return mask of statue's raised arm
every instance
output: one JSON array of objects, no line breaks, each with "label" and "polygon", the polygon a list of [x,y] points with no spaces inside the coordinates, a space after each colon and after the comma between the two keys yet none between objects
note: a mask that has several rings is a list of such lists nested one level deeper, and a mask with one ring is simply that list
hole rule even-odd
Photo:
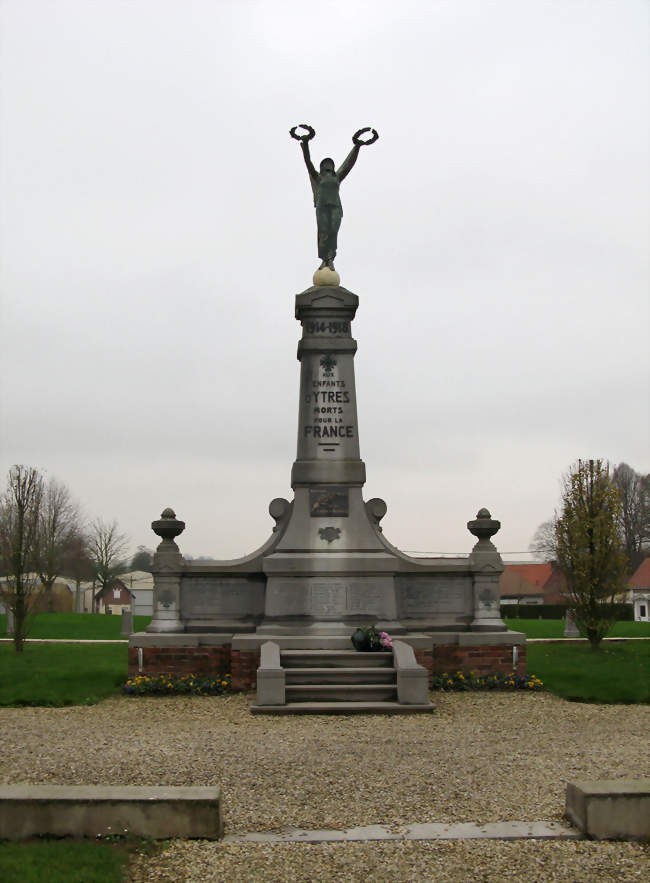
[{"label": "statue's raised arm", "polygon": [[[305,124],[293,127],[290,131],[291,137],[300,141],[304,159],[308,172],[313,193],[316,210],[318,234],[318,254],[321,261],[320,269],[327,267],[334,272],[334,261],[337,251],[337,238],[343,213],[339,192],[341,182],[350,172],[357,160],[361,147],[374,143],[379,137],[375,129],[367,127],[358,130],[353,137],[353,148],[337,171],[334,162],[331,158],[322,159],[318,172],[312,163],[308,143],[315,135],[315,129]],[[371,138],[363,140],[362,135],[371,131]],[[305,130],[302,134],[297,133],[299,129]]]},{"label": "statue's raised arm", "polygon": [[[373,144],[379,137],[375,129],[369,127],[365,127],[357,131],[352,138],[354,146],[336,173],[341,182],[349,173],[355,164],[361,147]],[[362,140],[361,136],[367,132],[372,132],[372,137],[366,141]]]}]

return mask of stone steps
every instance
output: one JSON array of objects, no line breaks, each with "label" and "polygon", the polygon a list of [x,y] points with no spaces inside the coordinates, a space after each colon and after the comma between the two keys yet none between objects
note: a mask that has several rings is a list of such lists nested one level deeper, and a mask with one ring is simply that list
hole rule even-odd
[{"label": "stone steps", "polygon": [[251,714],[303,714],[307,713],[316,714],[397,714],[432,713],[435,707],[430,704],[403,704],[393,701],[339,701],[333,702],[317,701],[309,702],[291,702],[284,705],[250,705]]},{"label": "stone steps", "polygon": [[326,684],[333,685],[361,683],[368,684],[396,684],[396,671],[394,667],[375,666],[362,668],[346,667],[318,668],[314,667],[296,668],[285,668],[285,675],[287,688],[297,684]]},{"label": "stone steps", "polygon": [[320,684],[308,683],[286,686],[286,701],[296,703],[314,701],[397,701],[397,687],[395,682],[386,684],[366,684],[362,683],[332,684]]},{"label": "stone steps", "polygon": [[[304,713],[327,714],[370,713],[429,713],[434,707],[427,702],[426,671],[415,663],[412,647],[397,643],[394,652],[360,652],[348,649],[294,648],[281,649],[274,641],[262,644],[260,667],[258,671],[258,703],[251,706],[251,713],[298,714]],[[418,680],[419,687],[415,684],[414,677]]]},{"label": "stone steps", "polygon": [[360,652],[353,650],[299,649],[281,649],[280,655],[283,668],[329,668],[338,667],[349,668],[392,667],[393,661],[393,653],[385,652]]},{"label": "stone steps", "polygon": [[388,652],[361,653],[355,650],[294,650],[280,650],[281,667],[285,670],[286,704],[349,702],[370,702],[377,703],[397,701],[397,684],[396,671],[393,665],[393,654]]}]

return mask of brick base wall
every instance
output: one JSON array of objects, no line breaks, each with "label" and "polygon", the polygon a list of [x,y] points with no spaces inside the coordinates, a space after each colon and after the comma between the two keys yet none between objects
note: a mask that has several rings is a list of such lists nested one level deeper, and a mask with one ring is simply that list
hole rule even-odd
[{"label": "brick base wall", "polygon": [[[256,675],[260,657],[259,650],[232,650],[229,645],[210,646],[202,645],[196,647],[143,647],[143,664],[142,673],[148,675],[170,674],[185,675],[189,674],[212,675],[222,672],[230,672],[232,676],[232,690],[237,691],[248,691],[256,688]],[[434,645],[432,650],[415,649],[416,661],[428,670],[430,683],[434,674],[459,671],[472,671],[478,674],[507,673],[513,671],[512,645],[480,645],[464,647],[456,645]],[[130,678],[138,674],[138,648],[130,647],[128,653],[128,670]],[[518,662],[515,669],[521,675],[526,675],[526,649],[524,645],[518,645]]]},{"label": "brick base wall", "polygon": [[[142,674],[153,676],[162,674],[185,675],[191,674],[202,675],[211,675],[228,672],[232,673],[232,689],[236,691],[246,691],[256,688],[256,675],[260,656],[258,651],[231,650],[230,645],[210,646],[206,644],[195,647],[141,647],[143,657]],[[139,672],[137,647],[130,647],[128,653],[128,667],[129,677],[136,676]]]},{"label": "brick base wall", "polygon": [[509,673],[514,670],[521,675],[526,675],[526,650],[525,645],[518,645],[518,658],[517,665],[513,667],[513,656],[512,645],[480,645],[472,646],[442,645],[433,647],[432,673],[439,674],[445,672],[449,673],[457,671],[474,672],[481,675],[485,675],[499,672]]},{"label": "brick base wall", "polygon": [[258,648],[255,650],[232,650],[232,689],[236,691],[244,691],[255,689],[256,685],[256,676],[260,661],[260,652]]},{"label": "brick base wall", "polygon": [[518,644],[518,661],[515,668],[512,663],[512,645],[482,645],[463,647],[456,645],[434,646],[432,650],[415,649],[414,654],[417,662],[428,670],[430,687],[433,675],[445,672],[449,673],[459,671],[467,672],[472,671],[478,674],[509,673],[515,670],[522,675],[526,675],[526,647]]},{"label": "brick base wall", "polygon": [[[213,675],[219,673],[231,671],[231,649],[229,645],[218,646],[178,647],[141,647],[143,658],[142,674],[149,675],[169,674],[180,675],[194,674],[199,675]],[[128,668],[129,676],[135,676],[139,673],[138,662],[138,648],[130,647],[128,653]]]}]

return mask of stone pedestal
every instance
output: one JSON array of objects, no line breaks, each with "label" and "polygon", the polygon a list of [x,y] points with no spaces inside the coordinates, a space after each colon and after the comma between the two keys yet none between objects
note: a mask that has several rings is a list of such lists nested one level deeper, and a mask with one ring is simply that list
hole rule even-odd
[{"label": "stone pedestal", "polygon": [[490,512],[483,508],[478,512],[475,520],[468,522],[468,530],[479,539],[471,553],[470,562],[473,578],[474,617],[471,626],[471,631],[486,632],[506,631],[507,627],[501,618],[499,607],[499,579],[504,567],[500,556],[490,539],[500,528],[500,522],[491,518]]},{"label": "stone pedestal", "polygon": [[163,539],[155,552],[152,564],[152,571],[154,578],[154,607],[152,619],[146,632],[161,633],[177,633],[185,630],[180,613],[181,609],[180,594],[181,578],[185,563],[179,549],[173,539],[185,529],[185,523],[176,519],[175,513],[169,508],[163,511],[160,519],[152,523],[152,530]]}]

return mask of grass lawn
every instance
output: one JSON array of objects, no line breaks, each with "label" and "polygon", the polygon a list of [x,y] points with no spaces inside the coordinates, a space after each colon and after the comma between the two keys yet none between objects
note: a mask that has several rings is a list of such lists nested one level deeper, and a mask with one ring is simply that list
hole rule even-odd
[{"label": "grass lawn", "polygon": [[2,644],[0,648],[0,705],[48,705],[52,706],[93,704],[117,692],[127,676],[127,647],[119,645],[26,644],[22,653],[16,654],[11,644]]},{"label": "grass lawn", "polygon": [[[525,633],[528,638],[563,638],[564,620],[503,618],[509,629]],[[607,637],[650,637],[650,623],[644,622],[621,621],[614,624]]]},{"label": "grass lawn", "polygon": [[606,703],[650,703],[650,641],[613,644],[602,644],[599,651],[593,652],[588,644],[535,644],[527,646],[527,663],[528,671],[538,676],[550,692],[570,700]]},{"label": "grass lawn", "polygon": [[0,842],[0,879],[5,883],[76,883],[119,883],[123,880],[129,857],[129,851],[124,844],[88,841],[60,840],[42,840],[23,843]]},{"label": "grass lawn", "polygon": [[[58,613],[44,613],[35,615],[28,632],[28,638],[81,639],[96,639],[101,640],[120,639],[121,616],[100,614]],[[147,616],[135,616],[134,621],[134,631],[144,631],[152,618]],[[6,637],[6,615],[2,614],[0,618],[0,637]]]}]

